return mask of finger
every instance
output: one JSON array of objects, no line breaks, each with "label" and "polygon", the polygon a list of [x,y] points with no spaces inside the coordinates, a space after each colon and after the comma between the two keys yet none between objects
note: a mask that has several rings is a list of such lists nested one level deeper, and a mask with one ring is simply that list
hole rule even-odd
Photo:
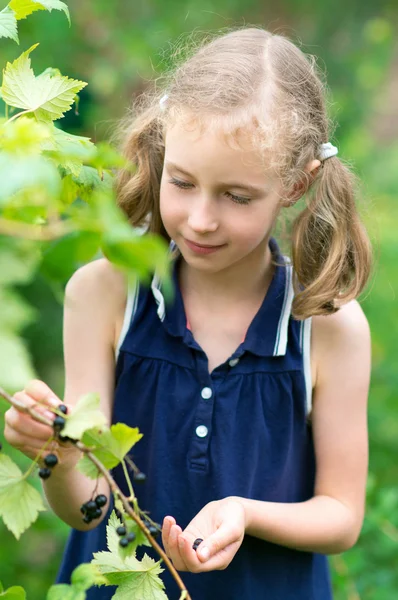
[{"label": "finger", "polygon": [[47,418],[52,419],[55,417],[54,413],[45,407],[49,405],[39,403],[28,394],[25,391],[15,392],[14,397],[18,402],[24,406],[29,409],[33,409],[41,414]]},{"label": "finger", "polygon": [[201,543],[197,550],[197,554],[200,560],[204,562],[208,561],[209,559],[225,549],[232,544],[239,542],[241,542],[242,534],[241,528],[231,526],[231,524],[226,522],[222,522],[219,528]]},{"label": "finger", "polygon": [[164,519],[163,523],[162,532],[162,540],[164,548],[166,552],[167,555],[168,552],[168,541],[171,528],[172,524],[176,524],[176,522],[174,518],[170,516],[166,516]]},{"label": "finger", "polygon": [[178,544],[178,536],[182,533],[182,529],[177,525],[172,525],[170,532],[168,544],[169,548],[168,554],[172,561],[176,569],[180,571],[185,571],[189,570],[184,560],[181,555]]},{"label": "finger", "polygon": [[51,426],[40,423],[34,420],[30,415],[23,413],[12,407],[5,414],[5,425],[20,435],[27,435],[38,439],[44,441],[53,435],[53,430]]},{"label": "finger", "polygon": [[62,402],[51,389],[46,383],[40,380],[30,380],[23,390],[37,402],[41,402],[46,404],[49,406],[57,406]]}]

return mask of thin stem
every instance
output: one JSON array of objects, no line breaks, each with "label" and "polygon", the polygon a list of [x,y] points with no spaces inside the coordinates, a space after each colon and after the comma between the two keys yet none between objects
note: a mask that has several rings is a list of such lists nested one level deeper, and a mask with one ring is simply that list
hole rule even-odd
[{"label": "thin stem", "polygon": [[6,103],[5,105],[5,118],[8,119],[9,119],[9,107]]},{"label": "thin stem", "polygon": [[129,475],[127,470],[125,461],[123,460],[121,461],[123,469],[123,470],[126,480],[129,490],[131,500],[135,500],[135,496],[134,492]]},{"label": "thin stem", "polygon": [[15,115],[9,119],[8,120],[5,124],[6,125],[13,121],[22,115],[25,114],[33,112],[33,109],[28,109],[24,111],[22,111],[20,112]]},{"label": "thin stem", "polygon": [[[125,496],[109,472],[99,459],[92,453],[91,449],[87,447],[81,442],[77,441],[74,445],[90,459],[107,481],[114,496],[120,499],[126,512],[135,522],[144,534],[152,546],[166,564],[182,593],[186,592],[186,596],[181,596],[181,599],[188,600],[192,600],[181,578],[169,558],[153,537],[138,515],[132,508],[129,503],[129,499]],[[52,428],[53,422],[36,411],[32,408],[25,406],[22,402],[11,396],[0,387],[0,397],[2,397],[19,411],[29,415],[35,420]]]},{"label": "thin stem", "polygon": [[45,443],[41,449],[39,451],[37,455],[28,469],[24,475],[23,479],[27,479],[30,475],[34,469],[36,465],[41,458],[47,446],[55,439],[52,435]]}]

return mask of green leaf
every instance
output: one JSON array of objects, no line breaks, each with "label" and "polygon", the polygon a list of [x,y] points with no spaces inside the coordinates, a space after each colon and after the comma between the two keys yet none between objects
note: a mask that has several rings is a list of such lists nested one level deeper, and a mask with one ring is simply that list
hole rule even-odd
[{"label": "green leaf", "polygon": [[18,586],[14,586],[10,588],[3,592],[2,585],[0,591],[4,593],[0,593],[0,600],[26,600],[26,593],[24,589],[22,587]]},{"label": "green leaf", "polygon": [[101,573],[97,567],[91,563],[84,563],[75,568],[71,576],[71,582],[73,586],[82,591],[85,591],[94,585],[106,585],[108,581]]},{"label": "green leaf", "polygon": [[23,156],[30,155],[41,155],[43,143],[47,142],[51,139],[52,131],[46,124],[37,122],[35,118],[31,116],[23,116],[12,122],[4,124],[0,130],[0,143],[2,151]]},{"label": "green leaf", "polygon": [[39,188],[46,196],[47,200],[58,197],[61,187],[61,179],[57,168],[47,159],[42,156],[29,156],[21,157],[10,154],[2,153],[0,156],[0,178],[1,182],[0,191],[0,204],[6,204],[11,201],[13,196],[19,192],[25,191],[29,188]]},{"label": "green leaf", "polygon": [[0,286],[0,305],[2,308],[0,314],[0,331],[8,331],[15,334],[16,332],[21,330],[34,321],[39,314],[39,312],[35,309],[13,290],[4,288]]},{"label": "green leaf", "polygon": [[35,273],[40,257],[38,250],[33,248],[32,244],[26,245],[25,249],[20,242],[19,246],[13,246],[9,245],[0,247],[0,284],[28,284],[34,279]]},{"label": "green leaf", "polygon": [[0,13],[0,37],[11,38],[19,44],[19,41],[17,27],[17,20],[14,11],[9,7],[11,6],[6,6]]},{"label": "green leaf", "polygon": [[35,521],[40,511],[45,511],[41,496],[39,492],[25,480],[23,475],[19,468],[7,455],[0,454],[0,515],[8,529],[19,539],[20,535]]},{"label": "green leaf", "polygon": [[107,420],[104,414],[99,410],[100,402],[100,398],[98,394],[94,393],[90,393],[80,397],[76,405],[68,417],[64,428],[62,431],[62,435],[75,439],[81,439],[85,431],[94,427],[100,427],[106,424]]},{"label": "green leaf", "polygon": [[64,116],[64,113],[70,109],[75,99],[76,94],[87,85],[87,83],[61,76],[52,72],[45,72],[38,77],[35,76],[31,66],[30,54],[39,44],[35,44],[12,63],[7,62],[3,77],[3,84],[1,90],[4,101],[7,105],[33,112],[39,121],[53,121]]},{"label": "green leaf", "polygon": [[[86,431],[82,439],[83,443],[88,446],[97,446],[98,450],[93,450],[93,454],[99,459],[108,470],[112,469],[118,465],[119,463],[135,444],[143,437],[138,428],[132,428],[122,423],[118,423],[108,428],[94,429]],[[97,476],[97,469],[93,463],[84,455],[78,464],[78,469],[87,476],[95,479]]]},{"label": "green leaf", "polygon": [[32,365],[30,355],[20,335],[16,335],[15,332],[11,332],[0,328],[0,386],[13,392],[24,387],[27,381],[37,376]]},{"label": "green leaf", "polygon": [[47,10],[50,12],[54,9],[58,10],[62,10],[66,15],[70,25],[70,17],[69,10],[66,4],[59,0],[11,0],[9,5],[15,13],[18,20],[24,19],[25,18],[34,12],[40,10]]},{"label": "green leaf", "polygon": [[86,600],[86,592],[79,590],[72,586],[65,584],[59,584],[51,587],[48,592],[46,600]]},{"label": "green leaf", "polygon": [[100,552],[94,554],[93,562],[107,578],[110,585],[115,585],[119,586],[112,600],[129,600],[132,598],[140,598],[140,600],[168,600],[164,590],[164,584],[158,575],[165,570],[160,567],[160,561],[156,562],[145,554],[141,562],[133,556],[128,557],[124,560],[110,552]]}]

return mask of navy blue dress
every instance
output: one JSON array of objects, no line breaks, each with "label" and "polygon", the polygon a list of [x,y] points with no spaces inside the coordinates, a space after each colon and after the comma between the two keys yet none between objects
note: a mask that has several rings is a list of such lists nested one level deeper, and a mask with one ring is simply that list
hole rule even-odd
[{"label": "navy blue dress", "polygon": [[[117,360],[113,422],[124,422],[139,429],[145,435],[132,450],[131,458],[147,476],[146,483],[134,486],[139,506],[150,513],[152,519],[161,524],[165,515],[172,515],[183,529],[208,502],[232,495],[273,502],[300,502],[311,498],[314,492],[315,460],[311,427],[308,419],[311,397],[309,362],[309,335],[311,320],[300,322],[291,317],[291,306],[293,297],[292,268],[281,255],[275,241],[271,238],[270,247],[278,265],[266,296],[243,341],[229,359],[209,373],[207,358],[188,328],[178,281],[178,257],[174,263],[175,297],[173,303],[165,305],[160,283],[155,276],[150,289],[142,286],[129,296]],[[194,600],[328,600],[332,598],[327,556],[320,554],[294,550],[247,535],[227,570],[195,574],[182,571],[181,576]],[[105,520],[91,532],[71,531],[57,582],[69,582],[70,573],[80,562],[90,562],[93,552],[106,549]],[[180,591],[166,568],[162,576],[169,600],[179,600]],[[110,600],[116,588],[99,587],[88,591],[88,600]],[[128,495],[121,468],[116,468],[113,475]],[[157,554],[149,547],[140,547],[136,558],[141,558],[144,552],[158,560]]]}]

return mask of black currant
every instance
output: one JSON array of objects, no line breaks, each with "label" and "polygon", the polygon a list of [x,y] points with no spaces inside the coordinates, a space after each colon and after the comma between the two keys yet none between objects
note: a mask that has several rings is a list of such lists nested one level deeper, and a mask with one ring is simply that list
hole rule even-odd
[{"label": "black currant", "polygon": [[97,519],[101,517],[102,513],[102,510],[100,508],[97,508],[93,511],[92,515],[93,519]]},{"label": "black currant", "polygon": [[87,512],[92,513],[98,508],[96,502],[92,500],[91,500],[86,503]]},{"label": "black currant", "polygon": [[65,436],[59,435],[59,440],[64,443],[69,442],[73,444],[74,444],[79,440],[76,440],[67,436]]},{"label": "black currant", "polygon": [[122,526],[120,526],[116,529],[116,533],[121,537],[122,537],[126,535],[126,527]]},{"label": "black currant", "polygon": [[192,548],[195,550],[197,550],[198,546],[203,542],[203,539],[199,538],[197,538],[194,542]]},{"label": "black currant", "polygon": [[49,454],[44,458],[44,462],[46,466],[52,468],[58,463],[58,459],[56,455],[54,454]]},{"label": "black currant", "polygon": [[88,514],[83,517],[83,521],[88,524],[92,521],[92,517]]},{"label": "black currant", "polygon": [[116,508],[115,507],[115,512],[116,516],[119,520],[123,520],[123,516],[121,512]]},{"label": "black currant", "polygon": [[87,509],[86,504],[85,502],[80,508],[80,510],[82,514],[86,514],[87,513]]},{"label": "black currant", "polygon": [[128,532],[126,536],[126,540],[127,538],[128,542],[130,542],[134,541],[136,538],[136,536],[134,532]]},{"label": "black currant", "polygon": [[64,418],[60,416],[56,415],[53,422],[53,427],[55,431],[61,431],[64,427],[66,422]]},{"label": "black currant", "polygon": [[133,479],[138,483],[144,483],[146,480],[146,475],[142,472],[141,472],[134,474],[134,475]]},{"label": "black currant", "polygon": [[50,469],[46,467],[45,468],[41,468],[38,473],[40,478],[45,479],[49,478],[51,474],[51,469]]},{"label": "black currant", "polygon": [[67,406],[63,404],[61,404],[57,407],[58,409],[58,410],[64,414],[67,414],[68,410]]},{"label": "black currant", "polygon": [[128,546],[129,542],[127,538],[126,537],[122,537],[119,541],[119,543],[121,547],[126,548]]},{"label": "black currant", "polygon": [[95,502],[98,508],[101,508],[105,506],[107,502],[107,498],[105,495],[101,494],[102,495],[97,495],[95,499]]},{"label": "black currant", "polygon": [[159,532],[158,528],[152,525],[151,524],[148,528],[149,532],[152,536],[156,536]]}]

